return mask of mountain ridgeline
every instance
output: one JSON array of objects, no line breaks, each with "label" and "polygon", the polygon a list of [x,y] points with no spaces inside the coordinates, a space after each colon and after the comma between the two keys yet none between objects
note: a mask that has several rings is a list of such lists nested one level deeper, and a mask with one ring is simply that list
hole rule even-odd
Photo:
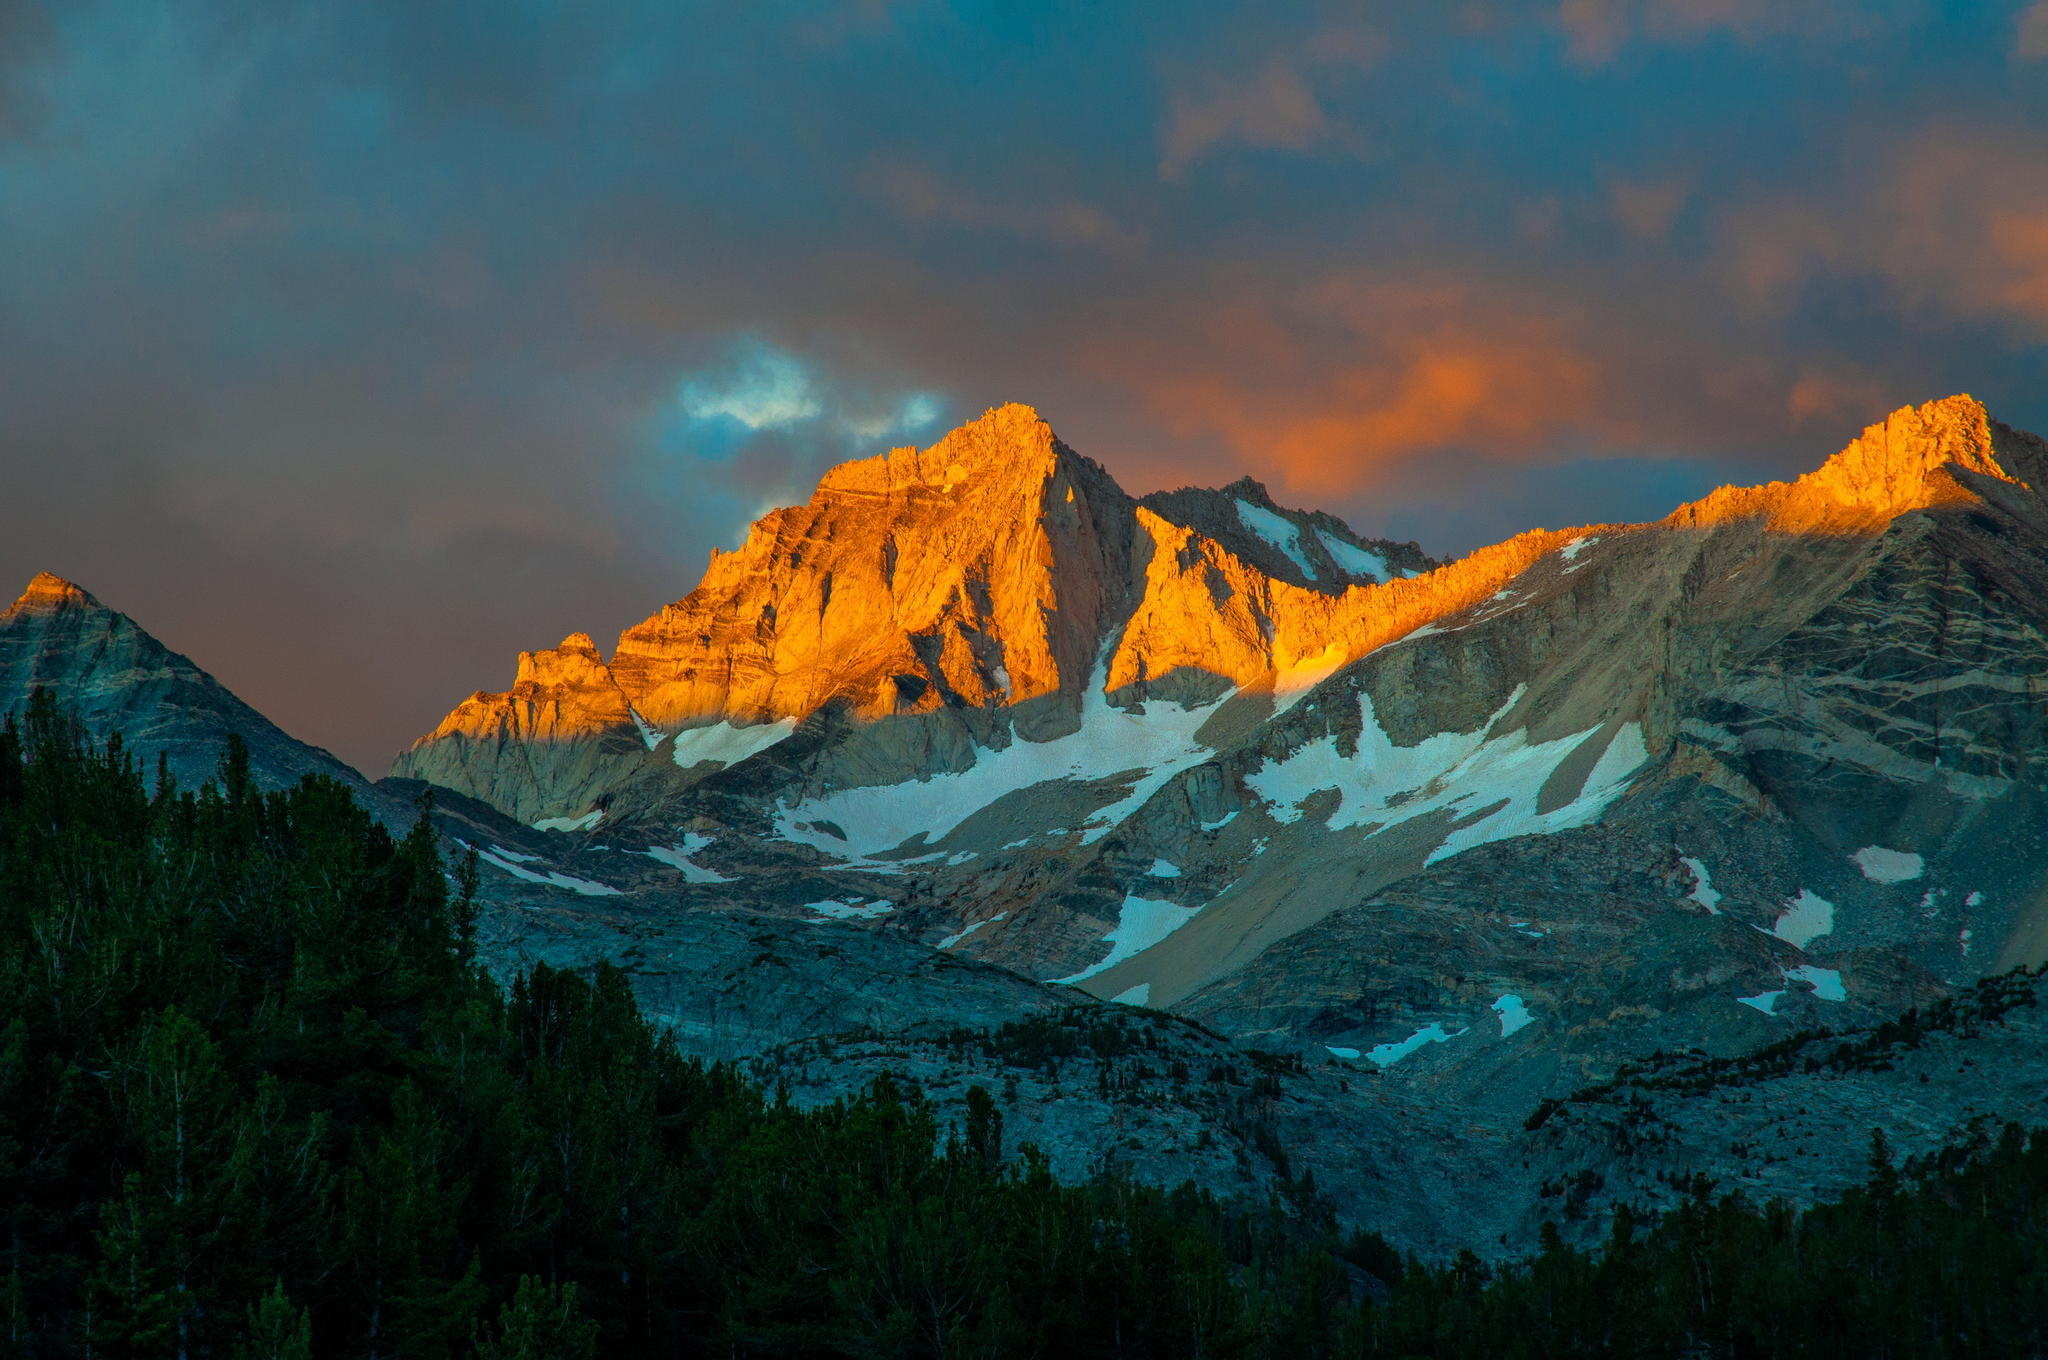
[{"label": "mountain ridgeline", "polygon": [[[450,863],[475,855],[475,957],[502,982],[538,967],[586,978],[603,965],[679,1055],[737,1063],[804,1109],[848,1109],[884,1074],[946,1122],[988,1099],[1058,1184],[1191,1182],[1220,1203],[1274,1203],[1294,1227],[1324,1220],[1432,1258],[1576,1257],[1610,1239],[1616,1212],[1689,1213],[1725,1194],[1788,1212],[1862,1192],[1872,1127],[1924,1167],[2048,1106],[2048,1036],[2036,967],[2048,956],[2048,502],[2048,446],[1960,396],[1896,411],[1795,481],[1717,491],[1652,523],[1532,531],[1449,562],[1277,503],[1255,482],[1131,497],[1025,407],[999,407],[935,443],[835,467],[805,505],[772,511],[694,589],[601,649],[585,634],[520,656],[511,690],[471,695],[373,786],[286,735],[77,587],[44,577],[0,620],[0,701],[52,689],[92,732],[191,785],[237,737],[257,788],[283,792],[306,774],[339,780],[395,841],[425,812]],[[1999,1165],[2031,1167],[2023,1138]]]}]

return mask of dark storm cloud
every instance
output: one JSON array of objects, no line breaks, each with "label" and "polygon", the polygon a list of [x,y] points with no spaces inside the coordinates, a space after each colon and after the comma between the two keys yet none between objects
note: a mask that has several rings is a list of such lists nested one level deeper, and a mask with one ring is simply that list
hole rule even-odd
[{"label": "dark storm cloud", "polygon": [[1649,516],[1719,480],[1783,475],[1817,459],[1892,405],[1970,389],[2015,423],[2048,426],[2048,16],[2042,5],[1643,0],[1415,5],[528,4],[0,4],[0,577],[68,573],[196,657],[293,730],[371,768],[470,689],[504,683],[513,652],[585,628],[601,637],[689,588],[704,557],[765,505],[801,495],[826,463],[933,432],[998,400],[1028,400],[1135,488],[1253,473],[1372,529],[1463,548],[1529,523]]}]

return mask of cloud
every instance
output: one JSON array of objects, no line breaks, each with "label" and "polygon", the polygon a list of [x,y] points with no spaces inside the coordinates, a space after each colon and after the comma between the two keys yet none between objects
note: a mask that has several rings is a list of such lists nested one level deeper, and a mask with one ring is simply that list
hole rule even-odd
[{"label": "cloud", "polygon": [[1044,202],[1040,186],[1028,185],[1025,192],[999,201],[944,182],[927,169],[899,162],[878,164],[868,176],[872,192],[910,223],[940,223],[1000,233],[1018,238],[1115,251],[1130,251],[1145,245],[1145,233],[1122,226],[1104,208],[1074,199]]},{"label": "cloud", "polygon": [[2048,0],[2036,0],[2021,13],[2016,25],[2014,50],[2019,59],[2030,60],[2048,58]]},{"label": "cloud", "polygon": [[1357,128],[1329,113],[1318,89],[1371,67],[1382,56],[1383,41],[1375,31],[1335,25],[1314,30],[1254,65],[1249,77],[1235,61],[1227,68],[1185,73],[1173,82],[1161,136],[1160,178],[1171,181],[1181,178],[1191,165],[1222,146],[1235,144],[1258,149],[1302,151],[1326,142],[1356,154],[1364,145]]},{"label": "cloud", "polygon": [[1553,17],[1566,39],[1566,59],[1581,68],[1604,67],[1632,42],[1685,47],[1722,35],[1748,45],[1783,36],[1818,42],[1854,43],[1915,26],[1927,18],[1927,6],[1919,0],[1809,0],[1793,5],[1776,0],[1559,0]]},{"label": "cloud", "polygon": [[2035,131],[1967,126],[1948,122],[1932,125],[1862,161],[1860,171],[1826,184],[1827,195],[1789,194],[1730,212],[1726,228],[1728,269],[1752,302],[1781,309],[1796,305],[1802,292],[1828,280],[1863,280],[1891,295],[1910,314],[1950,321],[1995,322],[2034,336],[2048,335],[2048,135]]},{"label": "cloud", "polygon": [[736,344],[730,360],[715,371],[692,374],[678,383],[674,406],[690,422],[730,420],[750,431],[779,428],[814,420],[823,410],[815,393],[811,372],[794,357],[758,339],[748,338]]},{"label": "cloud", "polygon": [[1641,240],[1655,242],[1664,240],[1669,236],[1674,222],[1690,196],[1690,187],[1684,180],[1669,178],[1640,183],[1618,180],[1610,185],[1610,193],[1615,217],[1629,234]]},{"label": "cloud", "polygon": [[2039,371],[2047,118],[2015,72],[2016,14],[1903,0],[1776,5],[1640,0],[1561,13],[1557,0],[1359,8],[1345,0],[1090,10],[914,3],[514,6],[480,3],[0,2],[0,579],[56,568],[125,607],[301,733],[373,768],[470,689],[503,685],[513,653],[581,628],[601,637],[691,588],[706,551],[764,504],[802,498],[826,463],[937,435],[952,414],[1023,399],[1135,489],[1260,473],[1371,526],[1461,546],[1584,503],[1647,514],[1701,482],[1795,473],[1888,406],[1967,388],[2017,424],[2048,424]]}]

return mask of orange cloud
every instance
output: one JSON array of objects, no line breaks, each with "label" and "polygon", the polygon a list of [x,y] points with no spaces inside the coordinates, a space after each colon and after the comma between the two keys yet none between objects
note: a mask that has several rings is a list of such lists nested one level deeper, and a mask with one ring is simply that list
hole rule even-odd
[{"label": "orange cloud", "polygon": [[1389,465],[1447,448],[1483,448],[1491,457],[1535,454],[1589,421],[1603,418],[1601,366],[1575,343],[1564,324],[1541,311],[1502,304],[1459,282],[1397,283],[1344,280],[1322,286],[1299,299],[1293,314],[1255,300],[1212,308],[1185,326],[1174,326],[1170,350],[1095,345],[1087,359],[1097,370],[1116,370],[1138,392],[1150,415],[1182,437],[1218,437],[1243,462],[1299,492],[1326,493],[1367,485]]}]

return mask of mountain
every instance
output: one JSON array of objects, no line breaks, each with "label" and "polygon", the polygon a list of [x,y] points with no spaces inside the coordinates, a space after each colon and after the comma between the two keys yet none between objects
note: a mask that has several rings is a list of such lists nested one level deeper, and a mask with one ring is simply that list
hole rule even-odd
[{"label": "mountain", "polygon": [[2048,953],[2041,692],[2048,681],[2048,447],[1960,396],[1895,412],[1796,482],[1720,490],[1653,523],[1534,531],[1446,564],[1273,504],[1254,483],[1131,499],[1024,407],[1001,407],[933,445],[836,467],[805,506],[772,512],[683,599],[626,632],[608,662],[583,638],[523,659],[514,691],[473,697],[399,760],[399,767],[561,832],[576,862],[607,867],[633,890],[805,920],[850,919],[1097,996],[1168,1009],[1239,1041],[1347,1066],[1365,1078],[1520,1118],[1538,1103],[1660,1050],[1740,1054],[1804,1027],[1870,1025]]},{"label": "mountain", "polygon": [[265,787],[283,787],[312,772],[338,779],[365,794],[369,782],[329,753],[292,739],[182,655],[169,650],[124,615],[107,608],[85,590],[50,573],[40,573],[0,616],[0,715],[18,710],[34,690],[47,687],[90,729],[103,736],[118,732],[147,768],[153,768],[160,754],[179,783],[191,786],[215,775],[228,733],[240,736],[249,750],[252,773]]},{"label": "mountain", "polygon": [[[1301,1195],[1305,1179],[1342,1219],[1424,1252],[1526,1250],[1547,1218],[1590,1241],[1621,1199],[1652,1203],[1695,1175],[1811,1202],[1860,1178],[1872,1125],[1914,1156],[2036,1109],[2048,1063],[2042,976],[2011,971],[2048,958],[2042,702],[2048,670],[2048,446],[1961,396],[1895,412],[1795,482],[1720,490],[1653,523],[1533,531],[1448,563],[1275,503],[1255,482],[1131,498],[1024,407],[1001,407],[933,445],[834,468],[806,505],[773,512],[688,595],[626,632],[608,658],[587,635],[521,657],[511,691],[471,696],[374,786],[339,772],[394,827],[431,791],[449,853],[481,856],[486,954],[498,970],[620,962],[648,1012],[698,1055],[739,1060],[804,1103],[835,1099],[890,1071],[957,1111],[980,1084],[1067,1178],[1112,1165],[1234,1193]],[[234,730],[272,783],[336,768],[77,588],[42,577],[0,621],[0,703],[48,683],[94,727],[196,780]]]},{"label": "mountain", "polygon": [[[672,907],[651,914],[608,883],[566,872],[550,855],[551,839],[470,798],[436,789],[432,811],[452,862],[476,847],[483,857],[481,942],[502,972],[544,961],[575,968],[607,958],[632,965],[644,1007],[707,1057],[733,1058],[776,1043],[861,1025],[887,1029],[944,1021],[1001,1023],[1070,1001],[1000,968],[934,952],[912,941],[827,922],[822,929],[739,913]],[[0,718],[20,712],[32,692],[44,687],[98,739],[118,735],[148,773],[161,755],[179,784],[190,789],[214,777],[231,735],[244,742],[257,783],[268,788],[288,787],[310,774],[338,780],[394,833],[401,834],[417,820],[428,785],[398,778],[373,784],[326,752],[291,738],[195,664],[76,585],[44,572],[0,618]]]}]

